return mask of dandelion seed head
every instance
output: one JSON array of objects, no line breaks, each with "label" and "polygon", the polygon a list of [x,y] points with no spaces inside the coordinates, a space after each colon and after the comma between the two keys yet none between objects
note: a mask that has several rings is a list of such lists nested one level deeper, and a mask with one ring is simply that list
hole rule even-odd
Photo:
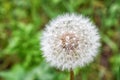
[{"label": "dandelion seed head", "polygon": [[83,17],[82,15],[72,14],[63,14],[65,15],[61,15],[51,21],[47,24],[45,29],[41,38],[41,43],[40,43],[42,48],[41,48],[43,52],[43,56],[45,57],[46,61],[50,63],[51,65],[63,70],[67,69],[68,70],[73,69],[77,67],[82,67],[93,61],[94,57],[98,54],[98,49],[100,46],[100,41],[99,43],[100,37],[98,31],[98,30],[94,24],[87,18]]}]

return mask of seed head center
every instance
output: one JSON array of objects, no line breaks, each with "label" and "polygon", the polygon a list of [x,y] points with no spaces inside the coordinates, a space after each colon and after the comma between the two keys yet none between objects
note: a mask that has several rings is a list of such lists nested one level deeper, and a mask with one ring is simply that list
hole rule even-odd
[{"label": "seed head center", "polygon": [[78,46],[79,38],[74,34],[76,33],[65,33],[61,35],[62,47],[66,50],[75,50]]}]

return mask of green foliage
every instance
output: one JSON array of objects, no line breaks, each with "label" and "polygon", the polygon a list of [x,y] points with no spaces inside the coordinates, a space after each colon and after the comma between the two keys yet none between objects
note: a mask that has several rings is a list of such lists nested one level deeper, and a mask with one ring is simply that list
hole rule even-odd
[{"label": "green foliage", "polygon": [[96,24],[100,31],[101,37],[101,42],[102,44],[100,53],[101,53],[95,60],[95,62],[91,63],[91,64],[84,68],[79,68],[75,69],[75,79],[78,80],[119,80],[120,78],[120,35],[119,37],[120,31],[120,9],[119,4],[120,6],[120,1],[118,0],[107,0],[103,1],[99,0],[0,0],[0,80],[69,80],[69,75],[67,71],[63,71],[63,72],[50,67],[48,63],[43,60],[42,55],[42,51],[40,51],[40,41],[39,39],[41,35],[43,29],[46,23],[51,19],[55,17],[60,14],[66,13],[67,12],[71,13],[73,12],[82,14],[91,18],[95,24]]},{"label": "green foliage", "polygon": [[61,74],[60,72],[56,72],[55,69],[48,67],[50,66],[44,63],[41,64],[35,67],[30,70],[26,70],[26,69],[22,67],[24,66],[19,65],[15,65],[10,71],[6,71],[0,72],[0,76],[4,77],[5,80],[55,80],[57,77],[58,80],[62,80],[64,77],[67,78],[66,75],[68,74]]}]

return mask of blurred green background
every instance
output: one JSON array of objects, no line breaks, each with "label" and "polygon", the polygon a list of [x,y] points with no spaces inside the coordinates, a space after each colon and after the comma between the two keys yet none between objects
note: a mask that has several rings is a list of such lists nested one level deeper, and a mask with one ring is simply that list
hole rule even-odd
[{"label": "blurred green background", "polygon": [[120,80],[120,0],[0,0],[0,80],[69,80],[69,72],[67,71],[61,71],[51,67],[50,66],[42,57],[42,53],[40,50],[39,42],[40,44],[39,37],[41,36],[41,32],[48,21],[60,14],[62,14],[68,12],[70,13],[75,12],[87,16],[96,24],[99,29],[101,36],[101,41],[102,45],[99,54],[96,59],[92,63],[87,66],[83,68],[78,68],[74,70],[75,74],[75,80]]}]

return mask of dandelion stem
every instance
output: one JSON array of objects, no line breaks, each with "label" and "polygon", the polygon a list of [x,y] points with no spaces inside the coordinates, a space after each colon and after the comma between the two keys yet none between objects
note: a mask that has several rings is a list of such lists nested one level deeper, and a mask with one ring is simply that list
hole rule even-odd
[{"label": "dandelion stem", "polygon": [[74,80],[74,73],[72,69],[70,71],[70,80]]}]

